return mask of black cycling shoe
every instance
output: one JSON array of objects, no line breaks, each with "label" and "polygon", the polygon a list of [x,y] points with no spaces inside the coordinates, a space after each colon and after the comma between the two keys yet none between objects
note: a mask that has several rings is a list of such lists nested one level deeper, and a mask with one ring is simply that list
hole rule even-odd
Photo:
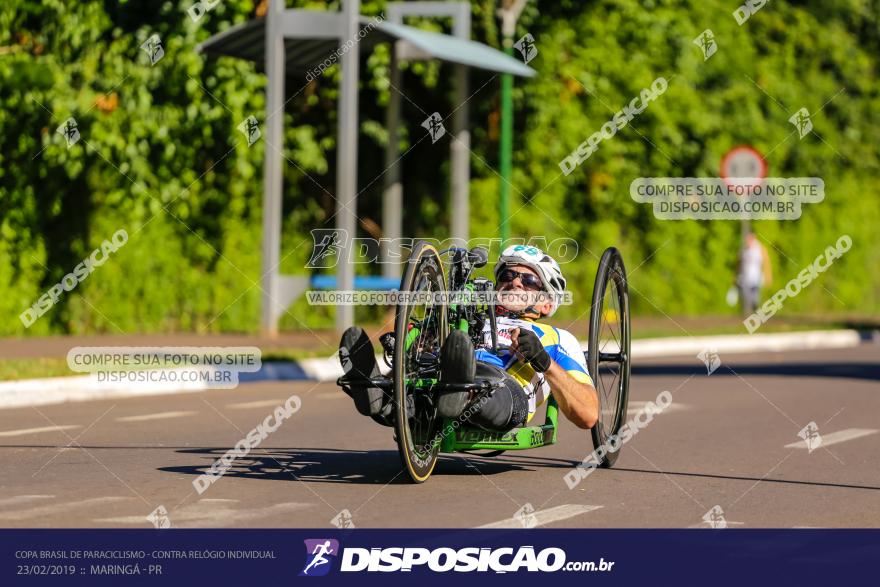
[{"label": "black cycling shoe", "polygon": [[[441,383],[473,383],[475,380],[476,362],[473,344],[468,334],[460,330],[453,330],[447,337],[441,350],[440,361],[440,374],[439,379]],[[467,391],[440,392],[438,399],[438,413],[445,418],[458,418],[465,409],[470,398],[471,392]]]},{"label": "black cycling shoe", "polygon": [[[356,379],[367,379],[380,375],[373,348],[369,338],[361,327],[350,327],[343,333],[339,347],[339,359],[347,378]],[[382,414],[385,403],[385,395],[380,388],[363,385],[344,385],[343,390],[352,397],[359,413],[366,416],[378,416]]]}]

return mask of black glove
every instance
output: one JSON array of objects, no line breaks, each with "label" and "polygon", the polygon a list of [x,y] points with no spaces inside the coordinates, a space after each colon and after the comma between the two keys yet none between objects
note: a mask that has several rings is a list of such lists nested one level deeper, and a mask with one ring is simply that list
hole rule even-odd
[{"label": "black glove", "polygon": [[542,373],[547,371],[551,365],[551,358],[541,343],[539,338],[533,331],[525,329],[519,329],[518,340],[516,347],[517,352],[528,362],[535,371]]}]

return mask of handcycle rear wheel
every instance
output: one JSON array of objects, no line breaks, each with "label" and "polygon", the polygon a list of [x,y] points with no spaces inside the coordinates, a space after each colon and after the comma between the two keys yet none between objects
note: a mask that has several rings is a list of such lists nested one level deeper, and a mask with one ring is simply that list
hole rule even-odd
[{"label": "handcycle rear wheel", "polygon": [[[435,467],[440,446],[442,419],[438,413],[435,396],[423,382],[437,378],[440,350],[448,332],[447,307],[430,302],[421,303],[408,299],[397,305],[395,325],[395,343],[393,369],[393,384],[396,438],[402,462],[411,480],[417,483],[426,481]],[[426,242],[418,242],[413,249],[401,282],[400,293],[415,293],[443,292],[446,288],[444,269],[437,249]]]},{"label": "handcycle rear wheel", "polygon": [[599,461],[598,466],[607,468],[613,466],[619,454],[620,442],[609,444],[609,439],[618,434],[626,419],[631,366],[630,355],[630,312],[626,272],[620,252],[611,246],[602,255],[597,272],[592,299],[587,357],[588,369],[599,397],[599,418],[591,433],[594,449],[604,445],[606,450]]}]

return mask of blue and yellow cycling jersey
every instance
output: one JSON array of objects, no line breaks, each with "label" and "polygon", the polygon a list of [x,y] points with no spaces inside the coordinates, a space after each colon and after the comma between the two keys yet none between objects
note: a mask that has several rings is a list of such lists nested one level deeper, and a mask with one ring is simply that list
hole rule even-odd
[{"label": "blue and yellow cycling jersey", "polygon": [[[533,417],[538,407],[544,403],[550,394],[550,387],[542,373],[537,373],[527,364],[519,360],[514,352],[508,349],[511,343],[510,333],[513,329],[532,330],[538,337],[553,361],[557,363],[577,381],[592,385],[593,383],[588,371],[584,354],[577,339],[567,331],[533,321],[506,317],[497,317],[497,328],[498,354],[488,349],[477,349],[475,359],[503,368],[521,384],[529,398],[529,421]],[[490,323],[486,321],[483,338],[485,344],[491,347]]]}]

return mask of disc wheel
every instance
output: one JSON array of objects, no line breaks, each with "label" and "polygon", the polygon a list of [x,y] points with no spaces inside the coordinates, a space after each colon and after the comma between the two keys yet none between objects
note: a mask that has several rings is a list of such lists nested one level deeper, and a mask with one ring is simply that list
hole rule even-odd
[{"label": "disc wheel", "polygon": [[[424,382],[438,378],[440,350],[448,332],[446,307],[427,300],[411,299],[397,305],[395,325],[395,346],[393,368],[396,441],[404,467],[413,482],[420,483],[428,479],[435,466],[440,446],[442,419],[438,413],[435,395]],[[407,264],[401,283],[400,293],[423,294],[445,291],[445,274],[438,250],[426,242],[419,242],[415,246]]]},{"label": "disc wheel", "polygon": [[610,450],[608,440],[619,432],[626,419],[630,374],[630,313],[626,273],[620,252],[612,247],[606,250],[601,257],[594,286],[590,316],[587,362],[599,399],[599,418],[591,433],[594,450],[605,444],[606,452],[599,463],[600,467],[612,467],[619,454],[620,443],[614,443],[615,450]]}]

